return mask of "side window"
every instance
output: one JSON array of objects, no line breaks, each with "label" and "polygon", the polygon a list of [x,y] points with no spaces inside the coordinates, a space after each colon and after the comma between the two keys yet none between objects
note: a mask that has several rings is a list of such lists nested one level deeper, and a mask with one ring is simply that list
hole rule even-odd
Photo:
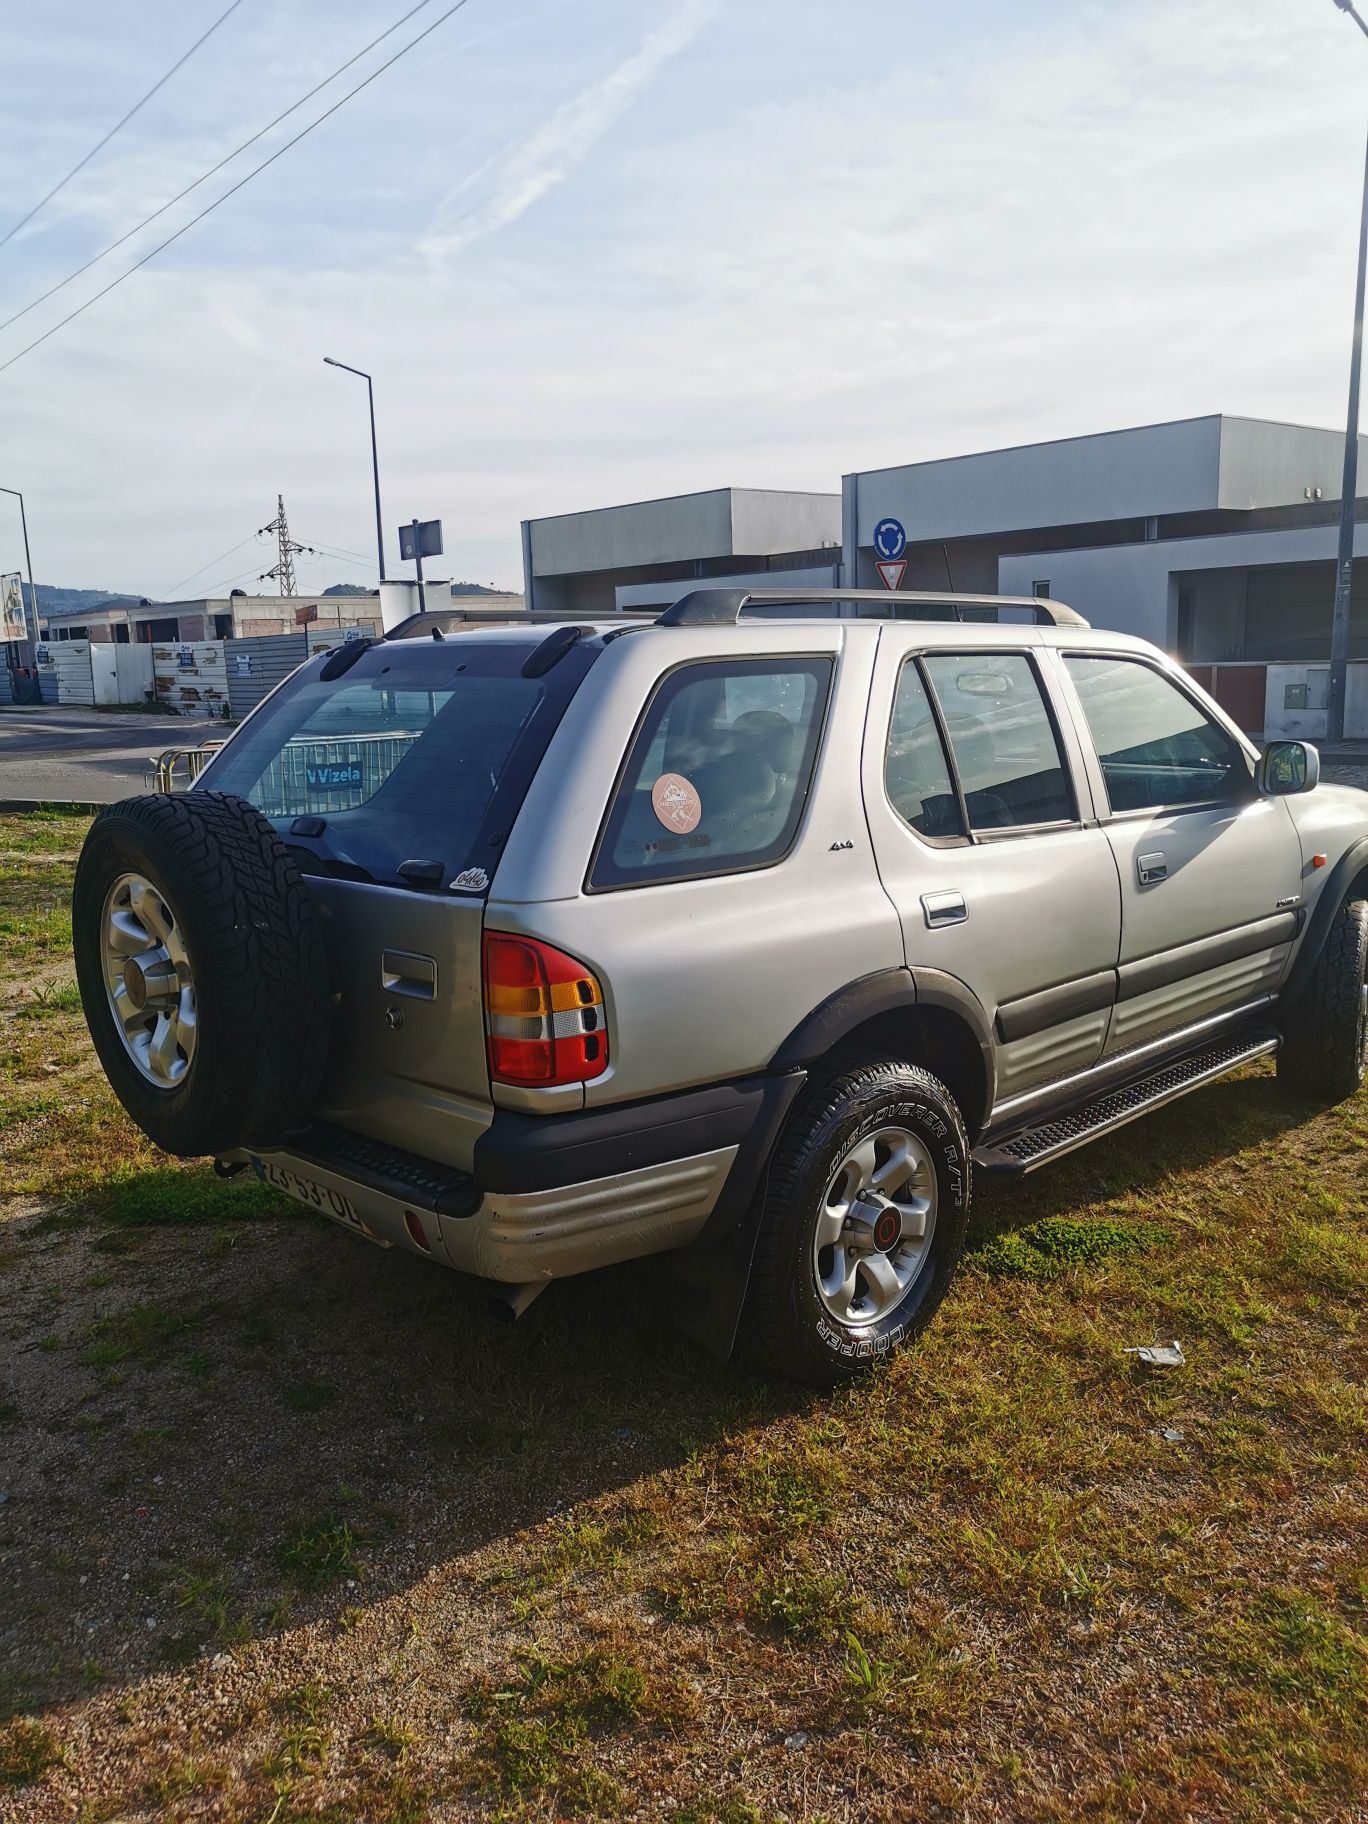
[{"label": "side window", "polygon": [[703,662],[670,674],[656,691],[634,741],[591,868],[590,887],[609,888],[753,869],[775,862],[791,847],[810,785],[832,670],[830,658]]},{"label": "side window", "polygon": [[924,662],[942,711],[973,831],[982,832],[1072,821],[1075,816],[1073,800],[1056,734],[1032,665],[1022,654],[971,653],[930,655]]},{"label": "side window", "polygon": [[894,809],[912,829],[927,838],[968,840],[942,740],[917,662],[910,658],[903,666],[896,690],[885,758],[886,789]]},{"label": "side window", "polygon": [[1167,806],[1221,803],[1242,795],[1251,777],[1242,748],[1226,730],[1211,720],[1186,693],[1150,666],[1136,660],[1066,655],[1067,666],[1077,691],[1099,757],[1112,811],[1118,812]]}]

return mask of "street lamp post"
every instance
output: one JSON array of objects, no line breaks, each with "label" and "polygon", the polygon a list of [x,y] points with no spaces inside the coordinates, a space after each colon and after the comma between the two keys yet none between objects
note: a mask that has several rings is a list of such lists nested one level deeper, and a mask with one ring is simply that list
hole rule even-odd
[{"label": "street lamp post", "polygon": [[37,644],[39,631],[38,607],[30,554],[23,494],[20,491],[6,487],[0,487],[0,491],[18,499],[19,503],[26,569],[28,578],[32,635],[33,642]]},{"label": "street lamp post", "polygon": [[386,579],[383,530],[372,376],[363,371],[330,357],[323,357],[325,364],[339,368],[365,379],[367,383],[370,421],[379,578],[382,583]]},{"label": "street lamp post", "polygon": [[[1357,268],[1355,308],[1339,528],[1327,703],[1327,741],[1333,743],[1343,740],[1348,667],[1357,481],[1359,403],[1365,299],[1365,274],[1368,269],[1368,155],[1366,151]],[[1348,14],[1368,37],[1368,26],[1352,0],[1335,0],[1336,7]]]}]

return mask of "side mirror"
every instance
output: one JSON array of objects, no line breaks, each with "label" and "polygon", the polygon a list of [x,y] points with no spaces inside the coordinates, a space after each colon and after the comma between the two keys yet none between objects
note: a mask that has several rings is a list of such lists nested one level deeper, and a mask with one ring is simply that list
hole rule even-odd
[{"label": "side mirror", "polygon": [[1315,789],[1320,777],[1320,759],[1318,749],[1310,744],[1295,739],[1271,742],[1266,746],[1258,764],[1257,777],[1258,792],[1267,796],[1297,795]]}]

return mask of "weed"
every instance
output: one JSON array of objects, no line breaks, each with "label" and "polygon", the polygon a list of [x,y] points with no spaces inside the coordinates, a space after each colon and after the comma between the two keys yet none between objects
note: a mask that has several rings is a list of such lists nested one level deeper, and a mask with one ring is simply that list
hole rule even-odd
[{"label": "weed", "polygon": [[196,1315],[184,1309],[147,1302],[97,1320],[86,1329],[87,1346],[81,1358],[88,1366],[109,1367],[129,1360],[147,1367],[163,1360],[199,1321]]},{"label": "weed", "polygon": [[20,1005],[15,1016],[21,1019],[38,1019],[58,1013],[78,1013],[83,1009],[79,989],[74,981],[53,981],[30,988],[31,1001]]},{"label": "weed", "polygon": [[1072,1270],[1094,1267],[1114,1256],[1138,1252],[1167,1243],[1170,1233],[1158,1224],[1147,1224],[1143,1227],[1103,1218],[1083,1220],[1053,1216],[994,1236],[970,1255],[975,1264],[988,1275],[1050,1279]]},{"label": "weed", "polygon": [[200,1794],[222,1789],[228,1782],[228,1771],[219,1763],[186,1755],[168,1762],[149,1777],[143,1789],[145,1797],[152,1802],[166,1805]]},{"label": "weed", "polygon": [[201,1571],[182,1566],[175,1574],[172,1585],[177,1607],[191,1612],[216,1633],[223,1633],[229,1627],[232,1611],[232,1599],[229,1586],[224,1576],[216,1571]]},{"label": "weed", "polygon": [[377,1716],[372,1716],[365,1738],[368,1743],[394,1760],[401,1761],[405,1758],[409,1749],[417,1740],[417,1733],[394,1716]]},{"label": "weed", "polygon": [[616,1783],[594,1767],[589,1757],[595,1739],[620,1734],[660,1714],[660,1698],[639,1666],[620,1654],[597,1649],[558,1664],[536,1657],[525,1662],[516,1678],[500,1689],[483,1680],[467,1695],[470,1712],[483,1726],[483,1742],[468,1764],[467,1772],[478,1789],[508,1799],[524,1801],[548,1793],[570,1810],[612,1815],[623,1799]]},{"label": "weed", "polygon": [[45,1726],[29,1717],[19,1717],[0,1731],[0,1786],[19,1787],[36,1783],[52,1767],[60,1764],[62,1757],[54,1738]]},{"label": "weed", "polygon": [[358,1535],[348,1523],[335,1516],[300,1528],[282,1547],[279,1556],[280,1568],[301,1589],[320,1589],[341,1579],[358,1576],[359,1568],[355,1554],[361,1542]]},{"label": "weed", "polygon": [[844,1663],[844,1673],[861,1702],[872,1702],[882,1693],[892,1669],[882,1660],[871,1657],[854,1631],[846,1630],[844,1640],[847,1651]]},{"label": "weed", "polygon": [[840,1577],[802,1565],[762,1569],[757,1578],[752,1609],[757,1618],[777,1626],[784,1635],[796,1641],[811,1642],[834,1638],[850,1609],[851,1597],[847,1587]]}]

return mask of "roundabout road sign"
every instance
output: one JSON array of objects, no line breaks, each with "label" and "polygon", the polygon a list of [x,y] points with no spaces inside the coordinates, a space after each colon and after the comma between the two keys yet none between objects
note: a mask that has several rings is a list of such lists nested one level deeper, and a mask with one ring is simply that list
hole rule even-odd
[{"label": "roundabout road sign", "polygon": [[885,561],[895,561],[903,557],[907,541],[905,531],[900,521],[892,517],[884,517],[876,525],[873,532],[873,544],[877,557]]}]

